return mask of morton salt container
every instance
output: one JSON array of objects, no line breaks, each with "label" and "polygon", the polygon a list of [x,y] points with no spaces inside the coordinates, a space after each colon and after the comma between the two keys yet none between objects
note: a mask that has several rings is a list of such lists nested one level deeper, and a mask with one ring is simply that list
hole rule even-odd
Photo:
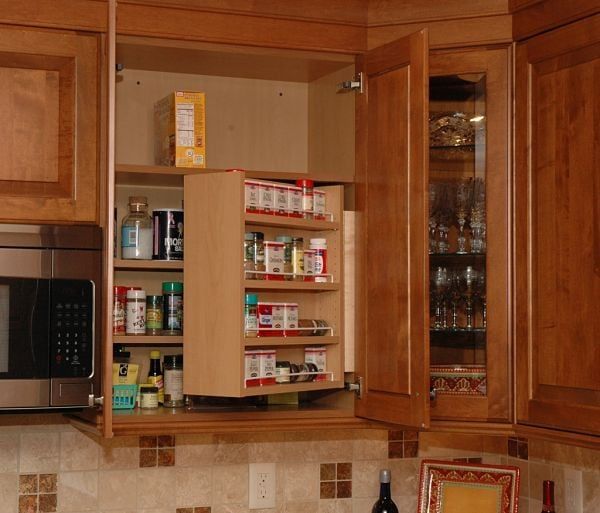
[{"label": "morton salt container", "polygon": [[184,215],[182,209],[157,209],[153,211],[153,227],[154,231],[153,242],[153,253],[152,258],[155,260],[183,260],[183,229]]}]

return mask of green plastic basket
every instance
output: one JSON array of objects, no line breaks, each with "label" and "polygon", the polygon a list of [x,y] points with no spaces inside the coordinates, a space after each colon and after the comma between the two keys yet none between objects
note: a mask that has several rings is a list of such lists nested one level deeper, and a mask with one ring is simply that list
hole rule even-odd
[{"label": "green plastic basket", "polygon": [[132,409],[135,407],[138,385],[120,384],[122,385],[113,385],[112,409]]}]

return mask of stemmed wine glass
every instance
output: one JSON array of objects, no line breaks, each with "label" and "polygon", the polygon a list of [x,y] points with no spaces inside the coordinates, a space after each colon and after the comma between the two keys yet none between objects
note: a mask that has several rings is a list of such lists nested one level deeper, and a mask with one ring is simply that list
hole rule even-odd
[{"label": "stemmed wine glass", "polygon": [[481,253],[485,252],[485,245],[484,236],[486,231],[485,216],[485,181],[481,178],[475,178],[473,185],[473,197],[471,211],[471,253]]},{"label": "stemmed wine glass", "polygon": [[436,200],[438,196],[436,184],[430,182],[429,187],[429,253],[431,254],[436,252],[437,245],[436,238],[436,231],[437,221],[435,213],[436,211]]},{"label": "stemmed wine glass", "polygon": [[475,285],[478,274],[472,266],[467,266],[462,273],[461,280],[460,282],[462,295],[465,301],[466,328],[469,329],[473,328],[473,297],[475,289]]},{"label": "stemmed wine glass", "polygon": [[449,284],[447,268],[443,267],[437,267],[434,272],[432,278],[432,294],[435,303],[433,328],[439,329],[447,327],[446,310],[445,300]]},{"label": "stemmed wine glass", "polygon": [[454,270],[450,272],[449,283],[449,290],[448,295],[450,299],[451,303],[451,321],[450,328],[454,329],[454,330],[459,328],[458,321],[458,311],[461,298],[461,280],[462,278],[460,273]]},{"label": "stemmed wine glass", "polygon": [[482,328],[487,328],[487,313],[486,290],[486,277],[484,271],[478,273],[475,284],[475,294],[478,298],[481,305]]},{"label": "stemmed wine glass", "polygon": [[471,181],[462,181],[458,183],[456,193],[456,215],[459,228],[459,232],[457,240],[457,254],[466,254],[466,238],[464,232],[464,226],[465,226],[468,213],[468,208],[471,201]]},{"label": "stemmed wine glass", "polygon": [[448,253],[449,249],[448,234],[450,221],[453,215],[455,197],[454,197],[452,184],[448,183],[440,183],[438,190],[439,194],[437,214],[438,222],[437,228],[438,234],[437,248],[439,253]]}]

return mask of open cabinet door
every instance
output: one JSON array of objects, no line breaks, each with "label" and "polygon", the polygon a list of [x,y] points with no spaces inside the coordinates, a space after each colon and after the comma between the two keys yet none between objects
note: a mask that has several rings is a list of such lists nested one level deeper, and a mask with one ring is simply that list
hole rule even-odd
[{"label": "open cabinet door", "polygon": [[420,428],[429,425],[429,400],[428,396],[429,364],[426,225],[427,221],[428,147],[428,32],[424,30],[373,50],[358,59],[358,71],[362,73],[363,91],[357,98],[357,270],[357,310],[360,314],[357,326],[357,376],[362,379],[361,393],[355,404],[356,415],[371,419]]}]

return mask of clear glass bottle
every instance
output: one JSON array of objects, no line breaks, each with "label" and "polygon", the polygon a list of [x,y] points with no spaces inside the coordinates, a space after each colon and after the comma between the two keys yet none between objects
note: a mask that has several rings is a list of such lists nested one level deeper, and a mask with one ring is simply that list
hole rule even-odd
[{"label": "clear glass bottle", "polygon": [[302,202],[303,218],[308,219],[313,219],[314,209],[314,184],[313,180],[305,179],[298,179],[295,185],[302,188]]},{"label": "clear glass bottle", "polygon": [[302,237],[293,237],[292,240],[292,256],[292,265],[293,281],[304,281],[304,242]]},{"label": "clear glass bottle", "polygon": [[255,278],[259,280],[264,280],[265,276],[264,272],[266,271],[265,259],[264,238],[264,233],[260,232],[252,232],[254,239],[254,270],[257,271]]},{"label": "clear glass bottle", "polygon": [[292,272],[293,274],[292,254],[292,250],[293,244],[291,236],[277,236],[276,239],[277,242],[284,242],[284,268],[283,266],[284,278],[285,280],[290,281],[293,279]]},{"label": "clear glass bottle", "polygon": [[180,407],[184,407],[183,380],[183,355],[180,354],[176,355],[165,355],[163,363],[164,381],[164,406],[172,408]]},{"label": "clear glass bottle", "polygon": [[152,225],[152,220],[148,213],[148,205],[147,198],[143,196],[131,196],[129,199],[129,214],[122,220],[121,235],[122,259],[131,259],[152,260],[152,255],[153,232]]},{"label": "clear glass bottle", "polygon": [[251,272],[245,272],[248,271],[255,271],[255,260],[254,251],[255,247],[254,242],[254,234],[251,232],[246,232],[244,238],[244,279],[251,280],[256,279],[256,275]]},{"label": "clear glass bottle", "polygon": [[244,311],[245,333],[245,337],[258,337],[258,298],[256,294],[247,293],[245,296],[245,307]]}]

